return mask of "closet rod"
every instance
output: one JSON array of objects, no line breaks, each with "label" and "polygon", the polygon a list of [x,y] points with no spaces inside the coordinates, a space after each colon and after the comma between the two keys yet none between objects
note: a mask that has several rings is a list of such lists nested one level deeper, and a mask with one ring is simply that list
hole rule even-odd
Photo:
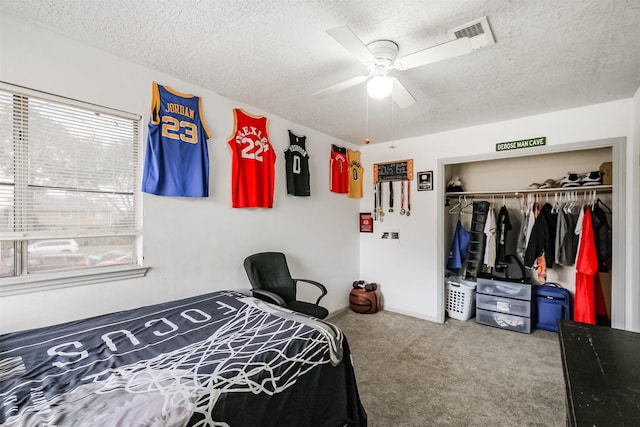
[{"label": "closet rod", "polygon": [[449,192],[444,193],[446,197],[469,196],[491,196],[496,195],[518,197],[524,194],[557,193],[565,193],[569,192],[584,193],[589,193],[595,191],[599,193],[612,193],[612,185],[600,185],[598,186],[563,187],[555,188],[536,189],[514,190],[479,191]]}]

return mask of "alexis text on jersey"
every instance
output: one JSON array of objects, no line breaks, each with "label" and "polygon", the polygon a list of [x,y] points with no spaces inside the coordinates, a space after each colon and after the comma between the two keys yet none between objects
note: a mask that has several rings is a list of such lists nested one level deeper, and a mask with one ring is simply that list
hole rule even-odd
[{"label": "alexis text on jersey", "polygon": [[234,118],[234,131],[227,142],[232,152],[232,207],[237,208],[262,207],[271,209],[273,205],[274,177],[274,167],[276,155],[269,140],[267,128],[268,119],[261,116],[253,116],[237,108],[233,110]]}]

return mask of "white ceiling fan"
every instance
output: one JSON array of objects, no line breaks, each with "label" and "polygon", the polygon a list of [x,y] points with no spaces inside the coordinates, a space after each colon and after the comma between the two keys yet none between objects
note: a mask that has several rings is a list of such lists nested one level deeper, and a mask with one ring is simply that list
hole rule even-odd
[{"label": "white ceiling fan", "polygon": [[465,36],[398,58],[398,46],[395,42],[388,40],[379,40],[366,45],[346,26],[340,26],[328,29],[327,33],[368,67],[368,75],[358,76],[313,93],[312,95],[319,98],[331,95],[366,81],[369,95],[380,99],[390,95],[400,108],[406,108],[417,101],[411,94],[398,79],[388,75],[393,70],[406,70],[470,53],[473,47],[470,38]]}]

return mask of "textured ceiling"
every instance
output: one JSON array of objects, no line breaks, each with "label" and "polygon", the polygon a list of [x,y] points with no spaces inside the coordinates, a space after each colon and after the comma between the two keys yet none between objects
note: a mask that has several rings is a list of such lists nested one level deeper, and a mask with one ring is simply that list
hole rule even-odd
[{"label": "textured ceiling", "polygon": [[[0,11],[24,19],[119,56],[169,74],[314,129],[360,145],[367,136],[375,143],[630,97],[640,86],[640,1],[636,0],[217,0],[0,0]],[[387,38],[399,44],[401,56],[447,41],[446,30],[487,15],[497,43],[460,57],[392,74],[399,78],[418,101],[410,107],[402,110],[388,100],[367,100],[364,83],[321,100],[310,96],[313,92],[367,72],[365,67],[325,32],[336,25],[347,25],[366,43]]]}]

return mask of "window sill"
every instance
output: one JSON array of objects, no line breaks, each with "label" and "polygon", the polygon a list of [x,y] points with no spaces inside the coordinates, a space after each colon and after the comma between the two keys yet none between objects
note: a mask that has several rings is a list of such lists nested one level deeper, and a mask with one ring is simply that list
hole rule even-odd
[{"label": "window sill", "polygon": [[15,277],[0,279],[0,297],[27,293],[31,292],[44,291],[69,287],[93,284],[97,283],[135,278],[144,277],[150,267],[132,266],[126,267],[108,267],[97,270],[68,272],[60,273],[50,273],[34,274],[24,277]]}]

